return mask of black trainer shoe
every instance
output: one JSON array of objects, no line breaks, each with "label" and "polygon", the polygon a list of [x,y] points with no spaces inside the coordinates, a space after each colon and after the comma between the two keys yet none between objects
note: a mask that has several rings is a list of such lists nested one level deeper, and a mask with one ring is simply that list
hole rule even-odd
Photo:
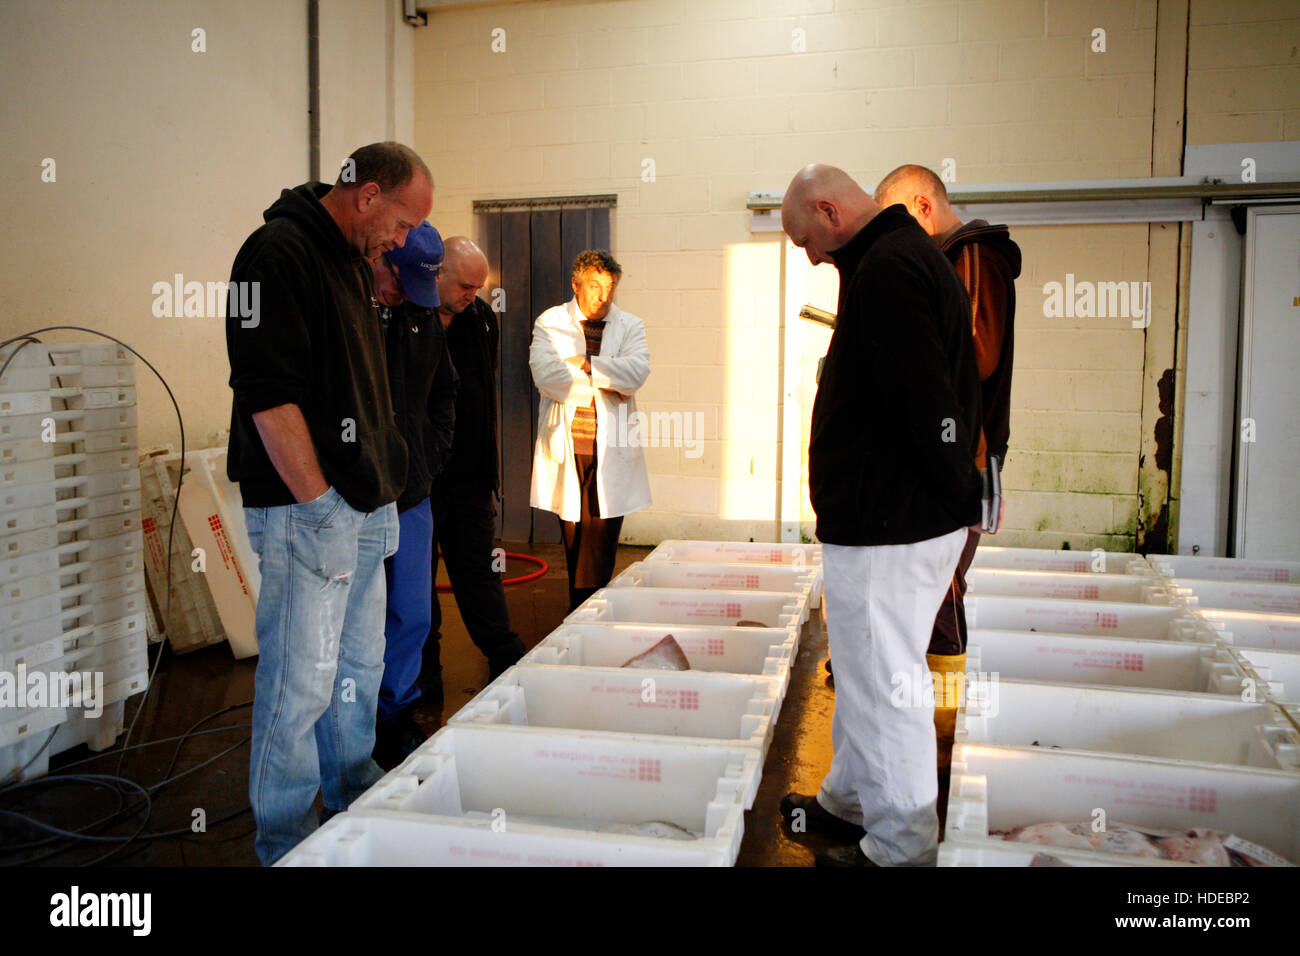
[{"label": "black trainer shoe", "polygon": [[815,851],[815,865],[819,867],[872,867],[876,866],[862,851],[859,845],[838,846]]},{"label": "black trainer shoe", "polygon": [[[816,832],[847,841],[860,840],[866,832],[860,825],[836,816],[823,808],[814,795],[805,795],[797,793],[789,793],[780,802],[781,813],[794,832]],[[802,820],[802,829],[796,829],[796,824]]]}]

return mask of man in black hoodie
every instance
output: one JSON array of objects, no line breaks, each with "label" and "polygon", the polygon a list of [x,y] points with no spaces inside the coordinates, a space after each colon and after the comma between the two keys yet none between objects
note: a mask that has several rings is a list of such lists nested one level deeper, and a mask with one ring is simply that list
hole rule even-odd
[{"label": "man in black hoodie", "polygon": [[[1014,281],[1021,272],[1021,253],[1005,225],[993,225],[978,219],[965,224],[953,213],[943,182],[931,169],[910,163],[893,170],[878,184],[873,197],[882,208],[901,202],[953,264],[971,300],[971,326],[980,381],[983,421],[976,461],[977,468],[1000,468],[1006,459],[1009,437],[1010,402],[1013,362],[1015,294]],[[951,674],[965,675],[967,636],[964,608],[967,572],[973,560],[982,532],[972,527],[949,589],[936,618],[927,658],[932,674],[943,675],[944,700],[936,700],[935,720],[939,771],[949,771],[957,708],[960,703]]]},{"label": "man in black hoodie", "polygon": [[857,846],[820,855],[818,863],[898,865],[931,864],[936,857],[938,832],[933,704],[924,656],[937,611],[967,538],[967,528],[981,519],[981,482],[974,463],[980,425],[980,402],[966,293],[950,264],[903,207],[884,210],[840,169],[814,164],[797,173],[786,192],[782,208],[783,229],[813,263],[832,262],[841,276],[836,327],[828,348],[812,414],[808,482],[823,551],[825,609],[836,680],[832,765],[816,797],[791,793],[782,802],[782,812],[792,823],[860,839]]},{"label": "man in black hoodie", "polygon": [[[226,336],[234,392],[227,474],[240,485],[250,543],[259,557],[261,579],[256,619],[260,655],[255,680],[249,796],[258,828],[255,847],[263,864],[271,865],[316,827],[313,803],[319,788],[327,813],[341,811],[382,775],[371,757],[378,689],[383,668],[384,558],[397,550],[396,500],[405,482],[408,453],[395,421],[387,383],[383,342],[371,301],[371,276],[361,261],[398,247],[431,210],[433,183],[427,168],[414,151],[395,142],[363,146],[348,158],[334,187],[312,182],[284,192],[240,249],[232,268]],[[249,317],[240,307],[250,297],[259,304]]]}]

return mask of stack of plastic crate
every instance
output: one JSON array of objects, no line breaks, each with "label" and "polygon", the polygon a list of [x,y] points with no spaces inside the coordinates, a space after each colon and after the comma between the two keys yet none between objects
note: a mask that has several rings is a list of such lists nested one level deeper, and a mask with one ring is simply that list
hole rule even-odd
[{"label": "stack of plastic crate", "polygon": [[144,554],[148,585],[157,619],[164,624],[166,638],[175,652],[185,653],[225,640],[225,633],[211,595],[200,572],[194,570],[194,548],[179,512],[172,522],[181,457],[167,447],[141,455],[140,464],[142,494]]},{"label": "stack of plastic crate", "polygon": [[[220,447],[187,451],[183,481],[181,456],[164,448],[144,454],[140,462],[146,505],[144,531],[149,585],[160,620],[168,614],[167,597],[169,579],[171,600],[167,633],[174,650],[181,653],[227,640],[236,659],[257,654],[255,611],[260,578],[257,561],[248,542],[239,489],[226,478],[226,448]],[[182,489],[174,527],[171,519],[178,486]],[[171,544],[169,574],[167,544],[170,532]]]},{"label": "stack of plastic crate", "polygon": [[[1286,714],[1262,668],[1235,647],[1232,633],[1208,614],[1197,596],[1221,591],[1176,576],[1164,559],[1115,554],[990,548],[979,550],[969,576],[967,669],[964,700],[958,719],[941,865],[1180,865],[1195,855],[1199,862],[1229,858],[1216,841],[1276,863],[1300,862],[1300,731]],[[1002,838],[1018,828],[1036,826],[1016,838],[1054,843],[1034,847]],[[1140,859],[1117,850],[1142,849]]]},{"label": "stack of plastic crate", "polygon": [[[448,724],[361,798],[283,859],[283,865],[634,865],[723,866],[734,863],[790,677],[791,662],[821,600],[820,549],[807,546],[667,542],[577,609],[533,650],[450,718]],[[670,636],[690,663],[687,670],[624,668],[624,664]]]},{"label": "stack of plastic crate", "polygon": [[18,343],[0,351],[0,365],[10,362],[0,379],[0,585],[4,588],[0,619],[0,778],[44,774],[51,756],[82,742],[100,750],[112,744],[122,728],[125,699],[144,690],[147,682],[147,606],[143,562],[133,366],[129,353],[115,345]]}]

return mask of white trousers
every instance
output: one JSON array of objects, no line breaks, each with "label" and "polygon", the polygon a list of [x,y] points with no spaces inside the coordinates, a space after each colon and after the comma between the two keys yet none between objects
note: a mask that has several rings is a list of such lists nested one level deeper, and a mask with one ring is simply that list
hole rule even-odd
[{"label": "white trousers", "polygon": [[968,534],[964,527],[945,535],[913,544],[867,547],[823,546],[824,598],[836,694],[832,730],[834,760],[817,796],[820,804],[832,814],[860,824],[868,831],[860,845],[865,855],[879,866],[934,864],[938,843],[936,743],[933,721],[933,695],[925,656],[939,607],[949,587]]}]

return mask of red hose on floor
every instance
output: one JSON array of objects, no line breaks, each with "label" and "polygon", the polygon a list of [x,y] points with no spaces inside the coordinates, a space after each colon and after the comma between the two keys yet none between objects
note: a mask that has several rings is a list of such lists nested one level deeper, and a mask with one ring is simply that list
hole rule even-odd
[{"label": "red hose on floor", "polygon": [[[535,579],[545,574],[549,569],[548,563],[541,559],[533,556],[509,552],[505,552],[505,557],[529,562],[538,566],[538,570],[527,574],[511,578],[507,578],[503,581],[503,585],[507,586],[524,583]],[[437,584],[436,591],[452,591],[451,585]],[[442,557],[442,552],[439,550],[438,557]]]}]

